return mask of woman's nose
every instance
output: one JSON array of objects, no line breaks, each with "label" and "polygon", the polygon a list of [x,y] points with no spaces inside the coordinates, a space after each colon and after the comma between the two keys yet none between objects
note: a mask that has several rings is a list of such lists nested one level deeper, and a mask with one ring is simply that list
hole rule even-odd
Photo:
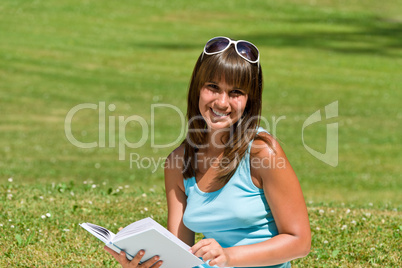
[{"label": "woman's nose", "polygon": [[218,101],[217,99],[218,108],[225,109],[228,107],[229,99],[229,97],[227,93],[225,92],[221,92],[223,93],[219,94]]}]

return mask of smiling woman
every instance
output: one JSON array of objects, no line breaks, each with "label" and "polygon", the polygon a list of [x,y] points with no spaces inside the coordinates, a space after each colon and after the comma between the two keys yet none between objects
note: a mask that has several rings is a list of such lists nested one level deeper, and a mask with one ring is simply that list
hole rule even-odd
[{"label": "smiling woman", "polygon": [[[168,230],[192,247],[191,251],[206,262],[201,267],[290,267],[290,260],[305,256],[309,252],[311,239],[307,210],[298,180],[281,147],[271,135],[259,126],[261,112],[262,76],[258,49],[252,44],[246,41],[234,41],[222,36],[208,41],[194,68],[189,89],[187,117],[188,121],[188,135],[181,145],[168,156],[165,165],[165,185],[168,208]],[[123,255],[115,258],[125,267],[161,267],[163,259],[155,258],[139,266],[141,255],[137,255],[130,263]],[[204,234],[205,238],[195,244],[195,232]],[[282,165],[271,165],[281,160]]]},{"label": "smiling woman", "polygon": [[[191,248],[194,253],[208,263],[204,267],[218,266],[223,267],[290,267],[290,260],[304,256],[309,252],[311,239],[307,211],[298,180],[282,149],[272,136],[259,126],[262,105],[261,98],[263,81],[258,49],[252,44],[246,41],[234,41],[221,36],[208,41],[194,68],[188,95],[188,135],[180,147],[171,153],[167,162],[173,161],[178,156],[183,159],[183,164],[175,169],[168,164],[165,169],[165,181],[169,213],[168,224],[169,229],[180,238],[190,244],[194,244],[194,232],[203,233],[205,237]],[[271,165],[277,162],[283,165]]]}]

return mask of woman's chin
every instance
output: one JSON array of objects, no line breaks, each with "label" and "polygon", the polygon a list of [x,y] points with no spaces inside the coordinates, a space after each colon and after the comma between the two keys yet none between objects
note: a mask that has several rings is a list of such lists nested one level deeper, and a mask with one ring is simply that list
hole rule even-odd
[{"label": "woman's chin", "polygon": [[208,129],[212,131],[224,130],[230,128],[230,127],[232,124],[232,122],[230,121],[207,121]]}]

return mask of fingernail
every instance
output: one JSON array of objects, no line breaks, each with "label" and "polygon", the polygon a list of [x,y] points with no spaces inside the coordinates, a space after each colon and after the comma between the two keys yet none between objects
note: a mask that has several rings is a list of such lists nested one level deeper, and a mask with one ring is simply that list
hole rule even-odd
[{"label": "fingernail", "polygon": [[192,249],[189,249],[189,252],[192,253],[193,253]]},{"label": "fingernail", "polygon": [[141,256],[144,255],[144,251],[141,250],[139,253]]}]

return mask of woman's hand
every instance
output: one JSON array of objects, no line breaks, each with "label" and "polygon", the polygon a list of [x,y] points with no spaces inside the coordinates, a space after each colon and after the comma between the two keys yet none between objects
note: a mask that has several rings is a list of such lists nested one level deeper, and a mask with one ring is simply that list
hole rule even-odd
[{"label": "woman's hand", "polygon": [[119,254],[108,247],[106,246],[103,248],[108,252],[121,264],[123,268],[148,268],[150,267],[155,268],[159,268],[163,263],[163,261],[159,260],[159,256],[155,256],[141,264],[141,266],[139,263],[146,252],[141,249],[131,261],[126,258],[126,255],[124,251],[121,251],[120,254]]},{"label": "woman's hand", "polygon": [[212,266],[216,265],[220,267],[223,267],[228,266],[229,261],[229,257],[227,253],[226,249],[222,248],[218,242],[214,239],[202,239],[202,240],[195,244],[190,250],[192,253],[198,257],[202,257],[203,261],[207,261],[210,260],[209,265]]}]

